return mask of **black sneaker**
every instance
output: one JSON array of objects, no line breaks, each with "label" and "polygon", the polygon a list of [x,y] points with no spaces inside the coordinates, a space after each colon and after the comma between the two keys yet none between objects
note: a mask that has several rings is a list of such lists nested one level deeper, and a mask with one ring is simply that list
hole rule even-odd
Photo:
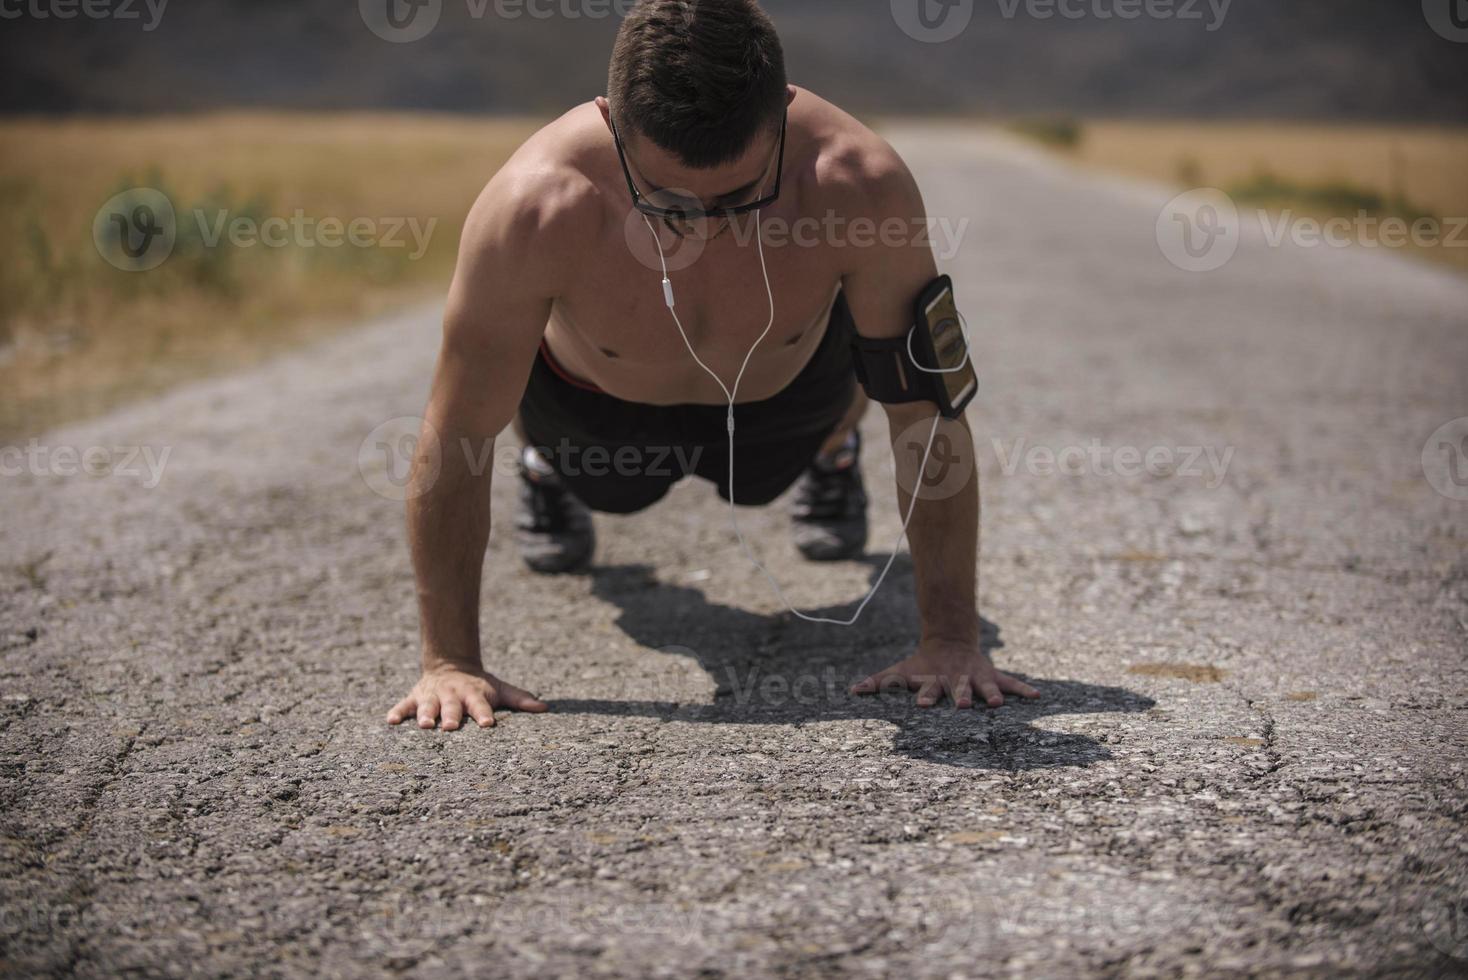
[{"label": "black sneaker", "polygon": [[566,488],[549,463],[533,449],[527,447],[522,453],[520,464],[520,510],[517,520],[517,545],[523,561],[533,571],[544,574],[566,573],[580,570],[588,564],[595,547],[595,534],[590,510]]},{"label": "black sneaker", "polygon": [[860,436],[852,431],[843,447],[829,458],[817,458],[801,479],[792,512],[794,537],[797,548],[807,559],[815,561],[834,561],[852,558],[863,553],[868,537],[867,502],[859,462]]}]

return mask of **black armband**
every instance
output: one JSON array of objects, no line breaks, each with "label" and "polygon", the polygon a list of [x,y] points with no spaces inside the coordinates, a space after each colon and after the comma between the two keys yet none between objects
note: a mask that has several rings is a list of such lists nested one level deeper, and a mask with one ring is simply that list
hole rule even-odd
[{"label": "black armband", "polygon": [[936,402],[944,418],[957,419],[977,392],[977,381],[963,328],[953,296],[951,279],[945,275],[933,280],[914,301],[914,324],[902,338],[876,339],[857,336],[851,341],[857,377],[871,400],[889,404],[923,401]]}]

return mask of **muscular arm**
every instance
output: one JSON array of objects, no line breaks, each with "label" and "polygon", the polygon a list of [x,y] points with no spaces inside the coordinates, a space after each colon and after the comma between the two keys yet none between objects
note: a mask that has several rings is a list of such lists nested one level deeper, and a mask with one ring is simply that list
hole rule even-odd
[{"label": "muscular arm", "polygon": [[[1038,696],[1032,688],[995,670],[982,646],[976,596],[980,501],[974,441],[966,418],[938,421],[938,406],[930,402],[884,405],[896,467],[900,514],[914,506],[907,533],[913,558],[922,633],[916,654],[855,686],[857,693],[871,693],[890,683],[916,690],[919,705],[932,706],[947,692],[959,707],[970,707],[975,691],[992,706],[1002,705],[1004,692]],[[851,265],[842,280],[860,334],[883,338],[902,336],[912,325],[914,300],[937,275],[936,262],[918,232],[926,226],[926,213],[920,191],[902,161],[885,144],[865,155],[860,168],[855,209],[881,226],[885,220],[900,219],[908,231],[902,243],[849,249]],[[931,433],[934,444],[926,475],[918,472]],[[951,476],[935,483],[930,477],[941,469]]]},{"label": "muscular arm", "polygon": [[490,498],[495,440],[514,415],[556,292],[557,227],[568,207],[540,175],[519,178],[510,170],[492,180],[468,218],[447,306],[442,343],[411,477],[407,521],[420,615],[423,675],[411,693],[394,707],[387,717],[392,725],[416,714],[420,727],[431,728],[441,716],[443,729],[457,728],[465,711],[483,726],[492,725],[494,707],[545,711],[543,702],[484,671],[478,623],[481,571],[490,529]]}]

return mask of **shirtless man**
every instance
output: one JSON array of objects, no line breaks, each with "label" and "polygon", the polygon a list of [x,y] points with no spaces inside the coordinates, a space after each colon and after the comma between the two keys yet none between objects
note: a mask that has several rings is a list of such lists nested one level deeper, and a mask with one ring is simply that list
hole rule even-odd
[{"label": "shirtless man", "polygon": [[[407,508],[421,619],[423,675],[386,720],[454,730],[467,714],[481,726],[493,725],[495,708],[539,712],[548,705],[484,669],[479,626],[481,572],[490,526],[490,470],[449,446],[488,446],[512,421],[524,443],[518,540],[525,563],[538,572],[574,571],[589,561],[594,543],[590,510],[629,514],[652,505],[683,475],[700,475],[729,497],[725,391],[693,360],[666,303],[653,235],[668,255],[679,317],[693,351],[730,389],[749,356],[738,391],[733,495],[740,505],[766,505],[799,480],[796,545],[814,561],[852,557],[866,545],[865,495],[860,482],[858,424],[866,404],[855,379],[850,337],[902,338],[911,326],[915,299],[938,274],[929,246],[830,233],[858,219],[926,227],[922,195],[892,147],[838,107],[788,83],[778,36],[755,0],[641,0],[619,28],[605,97],[574,109],[533,136],[488,183],[467,219]],[[956,493],[918,497],[908,529],[922,632],[913,655],[852,687],[855,694],[901,685],[929,707],[947,695],[959,707],[1003,704],[1004,694],[1038,697],[1033,688],[996,670],[981,645],[976,598],[979,504],[977,477]],[[933,401],[884,404],[899,471],[899,505],[906,514],[919,463],[894,440],[912,426],[926,435],[939,411]],[[778,245],[768,231],[812,216],[829,232],[824,239],[790,235]],[[973,454],[972,434],[963,418],[940,422],[958,453]],[[765,259],[775,315],[772,323],[762,264]]]}]

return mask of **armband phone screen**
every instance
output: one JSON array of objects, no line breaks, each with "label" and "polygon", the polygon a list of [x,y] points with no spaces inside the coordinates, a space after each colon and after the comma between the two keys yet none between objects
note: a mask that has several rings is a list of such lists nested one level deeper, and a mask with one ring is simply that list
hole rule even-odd
[{"label": "armband phone screen", "polygon": [[958,403],[974,383],[973,370],[959,370],[964,364],[968,353],[962,327],[957,310],[953,290],[946,289],[929,304],[926,310],[927,325],[937,359],[937,368],[946,372],[940,375],[952,403]]}]

